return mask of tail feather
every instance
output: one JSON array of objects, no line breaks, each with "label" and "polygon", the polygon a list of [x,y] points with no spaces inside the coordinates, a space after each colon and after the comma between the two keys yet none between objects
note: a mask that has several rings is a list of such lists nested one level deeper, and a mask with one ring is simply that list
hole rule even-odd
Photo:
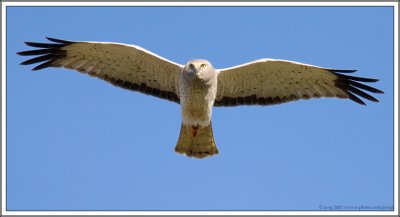
[{"label": "tail feather", "polygon": [[220,153],[219,152],[216,146],[213,134],[211,122],[209,126],[202,128],[200,128],[196,136],[192,137],[184,124],[181,125],[180,135],[175,149],[176,153],[184,154],[190,157],[194,157],[200,159]]}]

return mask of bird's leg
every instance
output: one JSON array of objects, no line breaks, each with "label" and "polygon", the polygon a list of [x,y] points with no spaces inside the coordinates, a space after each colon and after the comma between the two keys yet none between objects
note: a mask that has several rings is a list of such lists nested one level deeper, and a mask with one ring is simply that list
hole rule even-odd
[{"label": "bird's leg", "polygon": [[196,126],[190,126],[188,132],[189,130],[189,133],[192,138],[196,137],[197,134],[199,129],[199,125],[194,125]]}]

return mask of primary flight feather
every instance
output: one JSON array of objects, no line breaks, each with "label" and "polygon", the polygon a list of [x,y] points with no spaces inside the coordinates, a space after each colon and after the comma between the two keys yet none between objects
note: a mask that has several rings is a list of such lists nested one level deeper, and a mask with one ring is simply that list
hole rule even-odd
[{"label": "primary flight feather", "polygon": [[351,70],[331,69],[284,60],[262,59],[226,69],[216,69],[206,60],[197,59],[188,61],[185,65],[175,63],[137,46],[117,43],[99,42],[78,42],[47,38],[51,43],[25,42],[30,46],[39,49],[17,52],[23,56],[38,56],[21,63],[23,65],[41,63],[32,69],[39,70],[49,67],[62,67],[79,71],[101,79],[123,88],[136,91],[175,102],[181,105],[182,117],[182,123],[179,137],[175,151],[191,157],[202,158],[219,153],[213,135],[211,123],[212,106],[266,105],[277,104],[302,99],[326,97],[348,98],[357,103],[366,105],[360,97],[377,103],[379,101],[368,93],[383,93],[382,91],[364,84],[379,81],[375,79],[345,75],[357,71]]}]

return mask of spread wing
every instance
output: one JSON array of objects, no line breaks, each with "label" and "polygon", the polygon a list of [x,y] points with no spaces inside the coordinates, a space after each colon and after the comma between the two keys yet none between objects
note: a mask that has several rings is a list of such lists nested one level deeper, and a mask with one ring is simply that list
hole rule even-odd
[{"label": "spread wing", "polygon": [[376,82],[378,79],[365,78],[345,75],[345,73],[352,73],[357,70],[348,70],[330,69],[283,60],[262,59],[256,61],[233,67],[219,70],[217,96],[214,106],[221,106],[256,105],[268,105],[277,104],[302,99],[306,99],[324,97],[329,97],[348,98],[360,104],[366,105],[359,97],[376,102],[378,102],[378,100],[364,91],[375,93],[384,93],[380,90],[363,84],[363,82]]},{"label": "spread wing", "polygon": [[123,88],[140,92],[179,103],[179,86],[179,76],[182,66],[161,57],[137,46],[117,43],[97,42],[75,42],[62,40],[51,38],[46,38],[50,41],[55,43],[44,43],[26,42],[26,45],[40,49],[19,52],[18,54],[24,56],[38,56],[21,63],[23,65],[42,63],[31,70],[38,70],[50,67],[63,67],[76,70],[104,80]]}]

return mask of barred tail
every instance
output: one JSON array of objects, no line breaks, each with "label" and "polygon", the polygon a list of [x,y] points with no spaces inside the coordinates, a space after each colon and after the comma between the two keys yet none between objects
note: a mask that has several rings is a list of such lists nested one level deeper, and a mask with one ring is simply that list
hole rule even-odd
[{"label": "barred tail", "polygon": [[206,127],[199,129],[198,133],[193,136],[191,135],[184,124],[181,125],[180,135],[175,149],[176,153],[184,154],[190,157],[194,157],[200,159],[219,153],[214,140],[211,122],[209,123],[211,124]]}]

